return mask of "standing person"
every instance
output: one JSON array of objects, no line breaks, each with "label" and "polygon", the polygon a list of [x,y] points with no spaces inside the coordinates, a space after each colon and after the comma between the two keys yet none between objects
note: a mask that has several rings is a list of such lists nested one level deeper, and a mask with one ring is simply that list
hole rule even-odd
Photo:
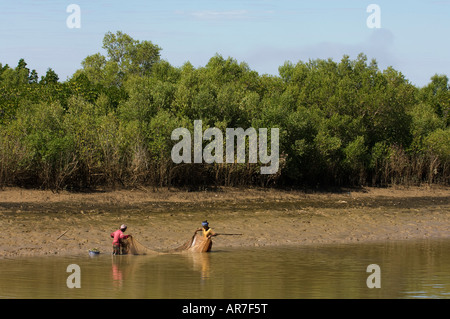
[{"label": "standing person", "polygon": [[210,239],[212,236],[216,236],[220,234],[215,233],[209,226],[209,224],[206,220],[202,222],[202,227],[197,229],[195,232],[195,235],[198,231],[202,231],[204,238]]},{"label": "standing person", "polygon": [[127,225],[124,224],[119,227],[121,228],[110,234],[110,235],[113,240],[112,247],[113,245],[113,250],[112,254],[115,255],[120,255],[121,251],[122,241],[122,239],[126,239],[131,236],[129,235],[125,235],[124,233],[127,229]]}]

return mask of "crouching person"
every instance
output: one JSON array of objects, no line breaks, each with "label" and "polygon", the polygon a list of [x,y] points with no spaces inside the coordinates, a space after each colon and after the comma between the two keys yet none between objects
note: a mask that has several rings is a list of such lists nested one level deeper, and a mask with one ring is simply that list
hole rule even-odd
[{"label": "crouching person", "polygon": [[115,255],[119,255],[121,254],[121,250],[123,247],[123,239],[126,239],[130,237],[130,235],[125,235],[124,233],[127,229],[127,227],[125,224],[121,225],[119,229],[109,235],[113,238],[112,247],[113,245],[113,250],[112,254]]}]

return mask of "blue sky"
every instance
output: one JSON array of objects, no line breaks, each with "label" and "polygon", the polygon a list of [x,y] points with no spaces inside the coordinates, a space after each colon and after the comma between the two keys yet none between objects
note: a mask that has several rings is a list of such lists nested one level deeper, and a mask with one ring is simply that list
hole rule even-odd
[{"label": "blue sky", "polygon": [[[63,81],[72,75],[86,56],[99,52],[104,53],[101,47],[104,34],[109,31],[123,31],[138,40],[149,40],[163,48],[161,57],[174,66],[180,66],[189,61],[196,67],[204,66],[216,53],[245,62],[256,72],[278,75],[278,68],[286,61],[296,62],[319,58],[339,61],[345,53],[353,59],[362,51],[369,59],[376,58],[381,69],[391,66],[400,71],[415,85],[422,86],[429,83],[430,77],[436,73],[450,75],[450,0],[391,1],[331,0],[302,1],[298,0],[229,0],[175,1],[131,0],[127,1],[103,0],[0,0],[0,63],[15,66],[20,58],[24,58],[30,69],[36,69],[41,76],[49,67],[53,68]],[[66,26],[66,19],[70,14],[65,11],[70,4],[78,4],[81,9],[81,29],[71,29]],[[370,14],[365,10],[372,2],[381,8],[381,29],[370,29],[365,22]]]}]

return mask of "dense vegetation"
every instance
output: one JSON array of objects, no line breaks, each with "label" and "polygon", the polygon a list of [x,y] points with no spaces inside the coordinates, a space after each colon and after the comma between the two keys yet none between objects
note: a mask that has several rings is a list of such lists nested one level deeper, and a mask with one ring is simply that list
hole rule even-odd
[{"label": "dense vegetation", "polygon": [[[448,184],[450,172],[450,131],[449,124],[450,90],[448,76],[435,74],[427,86],[420,88],[414,86],[398,71],[392,68],[380,71],[375,60],[368,63],[366,55],[360,54],[355,61],[345,55],[339,63],[329,59],[295,63],[287,62],[279,68],[279,76],[260,75],[243,63],[216,54],[204,67],[195,68],[189,62],[180,67],[174,67],[160,58],[160,48],[149,41],[138,41],[123,33],[106,33],[102,44],[107,56],[97,53],[82,60],[82,68],[62,82],[51,68],[41,77],[21,59],[15,68],[0,64],[0,186],[25,186],[55,189],[78,189],[105,186],[135,187],[144,186],[187,186],[191,187],[252,185],[259,186],[356,186],[363,185],[382,186],[394,184],[415,185],[426,183]],[[203,120],[203,127],[233,128],[280,128],[280,171],[274,175],[260,175],[259,164],[173,164],[170,151],[176,142],[171,140],[171,131],[178,127],[193,128],[193,120]]]}]

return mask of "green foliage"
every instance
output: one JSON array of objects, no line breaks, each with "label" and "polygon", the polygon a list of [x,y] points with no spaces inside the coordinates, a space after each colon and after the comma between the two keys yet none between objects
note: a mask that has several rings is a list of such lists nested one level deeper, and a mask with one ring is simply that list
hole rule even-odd
[{"label": "green foliage", "polygon": [[[44,187],[55,188],[60,188],[65,181],[66,173],[72,169],[72,163],[74,147],[70,138],[66,133],[64,126],[64,110],[59,103],[40,103],[38,104],[24,104],[17,110],[16,119],[6,130],[11,138],[16,143],[16,149],[10,149],[5,152],[2,157],[10,157],[13,155],[19,156],[15,161],[18,168],[9,168],[15,170],[20,170],[26,168],[28,176],[23,175],[18,177],[24,182],[33,184],[37,183]],[[16,176],[5,176],[7,180]],[[17,149],[21,152],[16,153]]]},{"label": "green foliage", "polygon": [[436,114],[443,119],[446,125],[448,126],[450,120],[449,116],[450,108],[450,85],[448,77],[445,75],[440,75],[436,74],[431,78],[431,82],[420,91],[420,99],[424,102],[432,106]]},{"label": "green foliage", "polygon": [[[49,68],[46,73],[46,75],[42,77],[40,83],[44,85],[48,85],[57,84],[59,80],[59,78],[57,74],[50,68]],[[35,77],[34,75],[33,78]],[[36,75],[37,77],[37,74]]]},{"label": "green foliage", "polygon": [[438,129],[429,134],[425,139],[424,143],[426,148],[432,153],[437,156],[442,160],[440,161],[448,162],[450,159],[450,128],[444,129]]},{"label": "green foliage", "polygon": [[[375,60],[369,62],[363,53],[353,60],[347,55],[337,62],[330,59],[293,63],[288,61],[279,67],[279,76],[260,75],[244,63],[216,54],[205,66],[196,68],[189,62],[178,68],[159,58],[161,49],[149,41],[139,41],[122,32],[106,33],[103,42],[104,55],[99,53],[88,56],[81,63],[82,67],[63,83],[50,67],[42,78],[21,58],[15,68],[0,63],[0,185],[24,185],[55,189],[70,188],[90,188],[100,186],[136,186],[145,185],[202,187],[208,185],[263,185],[330,186],[438,183],[449,184],[450,145],[449,116],[450,98],[449,81],[447,75],[434,75],[427,87],[416,88],[398,71],[392,68],[380,70]],[[194,120],[202,120],[204,129],[216,126],[224,132],[226,128],[280,128],[280,171],[276,175],[264,176],[259,174],[259,164],[174,164],[171,160],[171,150],[175,142],[171,140],[172,129],[186,126],[192,133]]]}]

